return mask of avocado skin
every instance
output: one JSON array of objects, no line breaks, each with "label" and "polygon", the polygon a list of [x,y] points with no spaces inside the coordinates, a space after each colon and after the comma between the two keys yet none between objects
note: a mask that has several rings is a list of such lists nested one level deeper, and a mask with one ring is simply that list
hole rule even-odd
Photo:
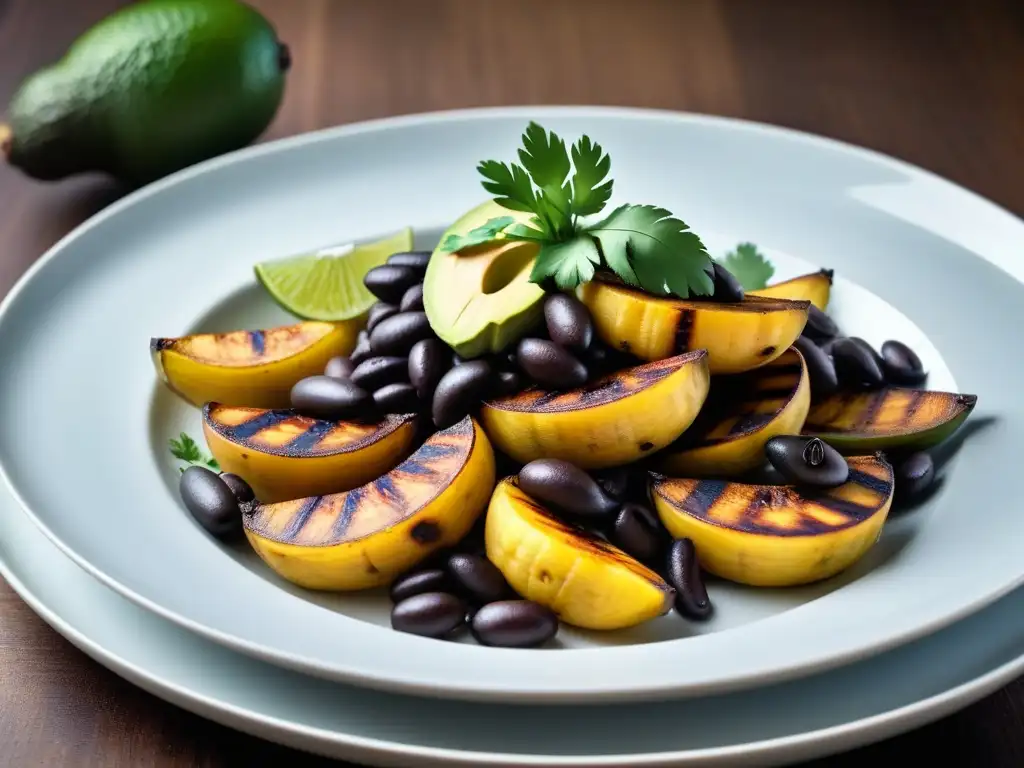
[{"label": "avocado skin", "polygon": [[289,54],[268,22],[252,8],[235,0],[146,0],[110,15],[78,39],[60,61],[28,78],[13,97],[8,113],[11,135],[6,147],[9,163],[39,180],[56,180],[81,172],[102,171],[131,184],[143,184],[192,164],[247,145],[262,133],[275,115],[282,99]]}]

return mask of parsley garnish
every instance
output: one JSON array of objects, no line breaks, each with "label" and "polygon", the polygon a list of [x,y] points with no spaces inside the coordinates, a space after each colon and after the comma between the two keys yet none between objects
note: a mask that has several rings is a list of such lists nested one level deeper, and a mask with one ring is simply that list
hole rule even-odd
[{"label": "parsley garnish", "polygon": [[[215,459],[204,454],[194,439],[182,431],[177,441],[173,438],[169,440],[170,451],[174,457],[190,465],[202,466],[213,471],[220,471],[220,466]],[[184,468],[179,468],[180,472],[184,472]]]},{"label": "parsley garnish", "polygon": [[505,208],[533,214],[527,223],[515,223],[508,217],[493,218],[464,236],[449,235],[441,245],[443,251],[452,252],[497,239],[533,241],[541,246],[529,280],[542,284],[551,279],[561,290],[570,290],[593,279],[598,270],[614,273],[625,283],[658,295],[671,294],[682,298],[713,293],[712,263],[704,245],[685,223],[663,208],[649,205],[622,205],[597,224],[585,225],[580,218],[601,213],[611,196],[613,181],[609,177],[611,161],[600,145],[583,135],[569,150],[562,138],[531,121],[525,132],[518,155],[520,164],[486,160],[478,165],[483,187]]},{"label": "parsley garnish", "polygon": [[759,290],[765,288],[774,274],[774,267],[768,259],[758,251],[755,245],[751,243],[740,243],[734,251],[728,253],[720,263],[735,276],[745,290]]}]

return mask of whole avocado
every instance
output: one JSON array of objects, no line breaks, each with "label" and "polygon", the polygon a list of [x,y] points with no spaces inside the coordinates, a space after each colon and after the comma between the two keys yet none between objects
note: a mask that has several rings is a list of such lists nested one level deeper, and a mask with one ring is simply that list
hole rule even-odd
[{"label": "whole avocado", "polygon": [[39,180],[56,180],[82,172],[104,172],[130,184],[142,184],[203,160],[245,146],[261,134],[273,119],[281,102],[290,55],[267,20],[249,6],[235,0],[145,0],[110,15],[76,40],[62,59],[28,78],[15,93],[8,110],[8,125],[0,125],[0,145],[10,164]]}]

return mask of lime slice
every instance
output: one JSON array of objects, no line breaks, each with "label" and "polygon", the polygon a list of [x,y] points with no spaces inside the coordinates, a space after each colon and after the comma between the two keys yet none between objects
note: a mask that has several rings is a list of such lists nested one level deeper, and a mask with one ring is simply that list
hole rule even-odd
[{"label": "lime slice", "polygon": [[337,322],[355,318],[365,313],[377,299],[363,285],[363,278],[369,270],[384,263],[389,256],[398,252],[411,250],[413,246],[412,228],[406,228],[393,236],[374,242],[330,248],[307,254],[259,263],[254,268],[256,276],[271,295],[283,308],[303,319]]}]

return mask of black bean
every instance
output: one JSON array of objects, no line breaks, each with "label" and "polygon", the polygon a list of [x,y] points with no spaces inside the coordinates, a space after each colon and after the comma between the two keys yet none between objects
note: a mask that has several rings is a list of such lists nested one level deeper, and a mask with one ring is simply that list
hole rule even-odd
[{"label": "black bean", "polygon": [[909,500],[920,495],[930,487],[936,478],[933,457],[927,452],[922,451],[908,456],[897,464],[894,470],[895,492],[901,501]]},{"label": "black bean", "polygon": [[431,255],[431,251],[412,251],[392,254],[387,260],[388,265],[409,267],[416,270],[422,276],[426,271]]},{"label": "black bean", "polygon": [[511,594],[511,590],[504,577],[496,566],[484,557],[476,554],[453,554],[448,561],[448,572],[460,589],[474,603],[490,603],[503,599]]},{"label": "black bean", "polygon": [[744,299],[744,291],[742,286],[735,276],[719,263],[713,261],[714,292],[710,300],[717,302],[738,302]]},{"label": "black bean", "polygon": [[252,488],[243,478],[236,474],[232,473],[222,473],[220,476],[221,480],[228,485],[238,502],[243,503],[252,502],[255,498],[255,494]]},{"label": "black bean", "polygon": [[387,318],[379,323],[370,335],[370,345],[376,355],[407,355],[413,345],[418,341],[432,337],[432,331],[426,315],[422,310],[417,312],[404,312]]},{"label": "black bean", "polygon": [[451,360],[452,366],[458,366],[468,361],[457,353],[453,352],[451,356]]},{"label": "black bean", "polygon": [[533,338],[527,338],[520,341],[517,348],[517,361],[524,373],[540,386],[551,389],[569,389],[580,386],[586,382],[588,375],[586,367],[572,355],[554,342]]},{"label": "black bean", "polygon": [[497,391],[502,396],[509,396],[520,392],[523,388],[522,382],[519,374],[513,371],[501,371],[497,377]]},{"label": "black bean", "polygon": [[417,284],[408,289],[402,297],[399,307],[400,311],[406,312],[423,310],[424,306],[423,301],[423,284]]},{"label": "black bean", "polygon": [[291,391],[291,405],[298,413],[313,418],[333,421],[351,418],[367,413],[372,401],[368,393],[352,381],[323,376],[311,376],[301,380],[294,385]]},{"label": "black bean", "polygon": [[591,344],[585,355],[585,363],[589,371],[591,376],[598,376],[608,372],[611,359],[609,347],[599,342]]},{"label": "black bean", "polygon": [[408,363],[406,358],[398,356],[377,356],[366,359],[354,369],[349,378],[352,382],[368,391],[372,391],[389,384],[406,382],[408,378]]},{"label": "black bean", "polygon": [[805,335],[801,335],[794,344],[803,357],[807,367],[812,395],[825,396],[835,393],[838,389],[838,379],[833,361],[815,342]]},{"label": "black bean", "polygon": [[653,515],[643,506],[633,503],[625,503],[615,520],[612,539],[614,544],[628,554],[639,560],[648,562],[656,558],[661,550],[663,542],[660,526],[652,522]]},{"label": "black bean", "polygon": [[388,264],[370,269],[364,277],[364,284],[369,291],[381,301],[392,304],[397,305],[408,288],[420,281],[421,277],[421,271],[408,266]]},{"label": "black bean", "polygon": [[371,333],[377,324],[388,317],[395,315],[399,312],[399,307],[392,304],[379,301],[372,305],[367,315],[366,330]]},{"label": "black bean", "polygon": [[517,648],[528,648],[537,647],[549,641],[556,635],[558,628],[558,617],[548,608],[527,600],[508,600],[488,604],[478,609],[473,617],[471,627],[472,634],[479,643],[486,646]]},{"label": "black bean", "polygon": [[817,340],[830,338],[839,335],[839,329],[835,322],[825,313],[813,304],[809,306],[808,317],[803,333]]},{"label": "black bean", "polygon": [[562,346],[582,351],[589,347],[593,338],[593,324],[587,307],[579,300],[573,296],[556,292],[548,296],[544,303],[544,316],[550,340]]},{"label": "black bean", "polygon": [[324,375],[335,378],[346,379],[350,378],[352,372],[355,368],[355,365],[348,357],[341,356],[331,358],[325,366]]},{"label": "black bean", "polygon": [[505,353],[505,362],[502,367],[508,370],[519,370],[518,362],[515,351],[514,349]]},{"label": "black bean", "polygon": [[373,393],[373,400],[379,412],[387,414],[403,414],[419,412],[420,402],[414,387],[408,383],[393,383],[382,387]]},{"label": "black bean", "polygon": [[674,541],[669,550],[666,575],[669,583],[676,591],[675,606],[677,611],[686,618],[699,621],[708,619],[713,612],[713,607],[708,595],[694,545],[690,539],[683,538]]},{"label": "black bean", "polygon": [[822,351],[831,358],[833,347],[845,338],[840,336],[829,339],[814,340]]},{"label": "black bean", "polygon": [[394,605],[391,614],[391,625],[394,630],[435,638],[443,637],[464,623],[468,607],[463,600],[449,593],[435,591],[422,593],[409,597]]},{"label": "black bean", "polygon": [[409,381],[415,386],[419,397],[426,401],[430,400],[439,381],[450,368],[450,350],[444,343],[437,339],[425,339],[415,343],[409,353],[407,365]]},{"label": "black bean", "polygon": [[771,438],[765,445],[765,455],[772,466],[788,481],[796,484],[820,487],[834,487],[846,482],[848,478],[849,467],[845,459],[839,452],[819,438],[810,438],[801,436],[788,435]]},{"label": "black bean", "polygon": [[539,501],[571,514],[593,518],[611,515],[618,507],[618,503],[607,495],[593,478],[581,469],[566,461],[555,459],[538,459],[525,465],[519,472],[519,485],[523,492]]},{"label": "black bean", "polygon": [[899,385],[917,385],[923,382],[927,376],[921,360],[911,348],[901,342],[894,340],[888,340],[881,346],[881,357],[883,361],[883,370],[888,382]]},{"label": "black bean", "polygon": [[439,568],[430,568],[411,572],[400,577],[390,587],[390,598],[393,603],[398,603],[410,597],[427,592],[444,592],[451,586],[447,572]]},{"label": "black bean", "polygon": [[884,382],[884,376],[872,350],[863,340],[853,337],[840,340],[833,345],[831,352],[839,382],[845,387],[857,389],[881,387]]},{"label": "black bean", "polygon": [[615,467],[595,473],[594,479],[606,494],[618,502],[622,502],[627,499],[631,483],[631,473],[625,467]]},{"label": "black bean", "polygon": [[236,537],[242,530],[241,512],[238,500],[230,487],[217,473],[200,466],[190,466],[181,475],[179,483],[179,492],[186,507],[198,523],[210,534],[220,539],[230,539]]},{"label": "black bean", "polygon": [[448,370],[437,384],[432,401],[432,416],[435,426],[442,429],[454,424],[475,410],[489,388],[493,374],[489,365],[483,360],[473,360]]},{"label": "black bean", "polygon": [[369,334],[365,329],[360,331],[357,337],[357,342],[355,347],[349,355],[349,360],[353,365],[357,365],[365,359],[369,357],[373,354],[369,341]]}]

